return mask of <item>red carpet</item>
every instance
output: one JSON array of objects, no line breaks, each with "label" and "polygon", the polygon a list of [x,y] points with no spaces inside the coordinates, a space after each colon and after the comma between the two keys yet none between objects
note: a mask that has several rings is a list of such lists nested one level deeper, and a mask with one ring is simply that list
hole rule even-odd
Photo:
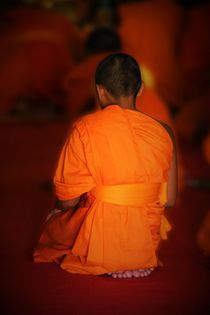
[{"label": "red carpet", "polygon": [[[60,270],[56,264],[34,264],[31,255],[39,234],[41,226],[48,210],[53,204],[53,198],[48,182],[52,177],[60,147],[68,129],[68,124],[61,122],[40,123],[18,122],[0,123],[1,163],[1,181],[0,185],[1,197],[1,307],[1,314],[39,315],[69,314],[73,315],[88,314],[144,315],[151,314],[161,315],[170,314],[210,314],[210,271],[195,245],[195,234],[199,225],[202,221],[206,212],[210,207],[209,191],[192,188],[187,188],[182,195],[180,203],[175,209],[168,211],[168,216],[174,227],[168,242],[162,246],[161,257],[165,266],[156,270],[149,278],[140,279],[116,280],[106,277],[72,275]],[[197,148],[184,148],[184,161],[189,173],[194,176],[210,178],[208,169],[201,157]]]}]

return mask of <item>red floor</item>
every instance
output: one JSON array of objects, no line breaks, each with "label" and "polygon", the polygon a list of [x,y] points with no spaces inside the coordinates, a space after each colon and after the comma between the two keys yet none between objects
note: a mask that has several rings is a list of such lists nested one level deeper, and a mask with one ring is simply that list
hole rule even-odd
[{"label": "red floor", "polygon": [[[210,314],[210,269],[196,247],[195,242],[195,233],[205,214],[210,207],[209,191],[192,188],[187,188],[182,195],[180,204],[174,209],[168,211],[168,216],[173,224],[174,229],[168,242],[162,246],[161,256],[166,267],[156,270],[150,278],[142,279],[116,280],[104,277],[72,275],[60,270],[56,264],[34,264],[31,255],[39,234],[41,226],[48,210],[53,204],[53,198],[48,182],[52,176],[59,150],[69,126],[62,122],[37,123],[21,122],[0,123],[1,163],[0,168],[1,180],[0,184],[1,198],[1,283],[1,307],[5,314],[31,315],[36,314],[44,315],[63,314],[77,315],[84,314],[114,314],[118,315],[151,314],[161,315],[170,314],[194,314],[198,315]],[[183,148],[185,164],[189,173],[194,176],[210,178],[209,171],[202,159],[197,148]]]}]

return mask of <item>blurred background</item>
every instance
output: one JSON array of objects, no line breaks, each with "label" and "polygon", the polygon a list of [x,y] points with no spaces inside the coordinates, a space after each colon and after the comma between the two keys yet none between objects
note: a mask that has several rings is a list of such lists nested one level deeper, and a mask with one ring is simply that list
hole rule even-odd
[{"label": "blurred background", "polygon": [[[194,259],[209,269],[210,245],[210,134],[209,126],[210,116],[210,7],[209,1],[165,0],[127,1],[119,0],[2,0],[0,4],[0,108],[1,178],[0,182],[3,228],[2,256],[7,257],[3,263],[7,266],[11,257],[21,257],[30,272],[34,267],[30,263],[31,251],[36,243],[40,227],[54,200],[51,183],[59,153],[67,135],[71,122],[79,115],[98,109],[94,85],[94,72],[100,60],[110,53],[122,51],[131,54],[138,62],[141,68],[145,88],[142,94],[137,100],[137,108],[157,119],[163,120],[173,128],[176,138],[178,153],[179,181],[179,194],[176,207],[167,214],[174,227],[169,248],[182,248],[191,260],[193,255]],[[25,295],[27,285],[23,283],[23,291]],[[169,255],[171,249],[165,248]],[[195,266],[194,273],[198,271]]]}]

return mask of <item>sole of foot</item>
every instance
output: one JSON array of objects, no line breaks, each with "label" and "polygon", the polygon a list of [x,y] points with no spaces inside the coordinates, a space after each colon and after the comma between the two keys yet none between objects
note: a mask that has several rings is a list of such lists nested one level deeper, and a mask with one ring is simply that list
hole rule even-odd
[{"label": "sole of foot", "polygon": [[148,269],[143,269],[131,270],[123,271],[111,272],[107,274],[110,276],[111,276],[116,279],[117,278],[124,278],[122,279],[129,278],[139,278],[148,277],[154,270],[154,268],[146,268]]}]

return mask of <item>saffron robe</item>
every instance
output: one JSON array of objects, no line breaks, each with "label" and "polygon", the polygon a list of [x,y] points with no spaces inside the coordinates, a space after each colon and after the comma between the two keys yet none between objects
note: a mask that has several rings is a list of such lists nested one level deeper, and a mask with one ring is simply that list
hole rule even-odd
[{"label": "saffron robe", "polygon": [[79,207],[72,216],[69,210],[55,215],[46,223],[38,245],[34,253],[34,261],[39,262],[49,262],[60,256],[65,255],[60,267],[72,273],[93,274],[102,274],[113,271],[145,268],[158,266],[157,251],[161,236],[166,239],[166,233],[170,228],[163,216],[164,208],[163,203],[158,199],[143,206],[136,206],[105,202],[94,197],[91,191],[102,185],[106,187],[115,187],[112,185],[146,184],[167,183],[168,171],[171,163],[173,146],[170,136],[163,126],[152,118],[138,111],[127,109],[123,109],[117,105],[110,105],[104,109],[80,118],[74,125],[61,153],[54,180],[56,195],[61,200],[67,200],[82,196]]},{"label": "saffron robe", "polygon": [[[183,9],[178,5],[171,1],[159,1],[143,1],[139,2],[123,3],[119,5],[118,10],[120,19],[120,23],[118,31],[122,41],[122,48],[124,52],[131,55],[141,64],[146,66],[152,73],[154,77],[156,86],[161,96],[167,103],[178,104],[182,98],[182,90],[185,85],[185,80],[181,66],[176,54],[177,46],[179,47],[178,37],[183,28],[183,24],[182,20],[183,14]],[[141,30],[141,36],[139,36],[139,30]]]}]

